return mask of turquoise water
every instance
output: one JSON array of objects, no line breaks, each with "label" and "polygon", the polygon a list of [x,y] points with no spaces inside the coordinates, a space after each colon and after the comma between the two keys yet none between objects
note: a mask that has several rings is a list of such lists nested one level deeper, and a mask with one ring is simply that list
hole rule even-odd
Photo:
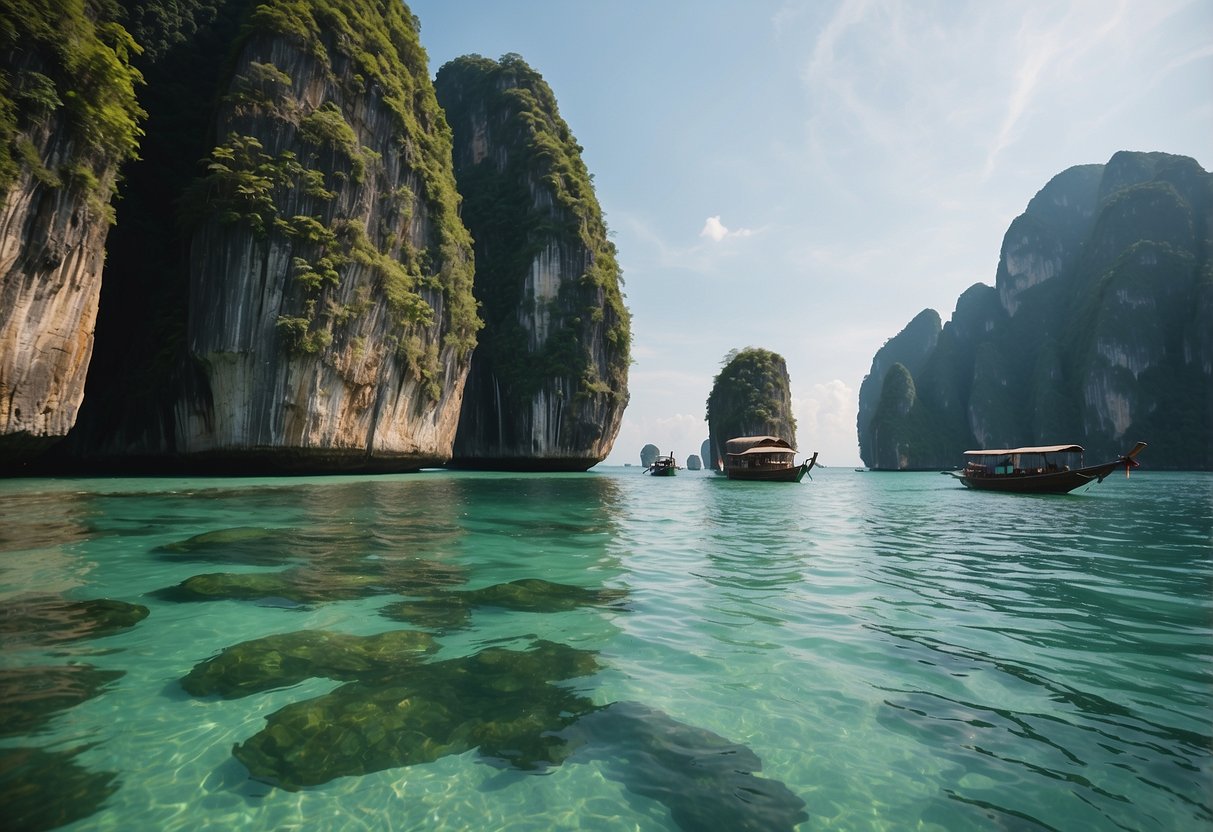
[{"label": "turquoise water", "polygon": [[801,485],[732,483],[701,471],[650,479],[635,468],[607,468],[580,475],[514,475],[440,472],[368,478],[0,481],[0,715],[0,806],[8,828],[408,830],[922,829],[1213,830],[1213,475],[1137,471],[1072,495],[1035,497],[968,492],[948,476],[822,470]]}]

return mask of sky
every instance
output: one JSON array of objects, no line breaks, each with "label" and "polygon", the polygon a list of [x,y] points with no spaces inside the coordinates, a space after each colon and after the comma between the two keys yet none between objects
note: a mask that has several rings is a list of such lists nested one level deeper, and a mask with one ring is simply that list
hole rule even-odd
[{"label": "sky", "polygon": [[787,360],[800,450],[830,467],[860,466],[856,426],[859,387],[877,350],[927,307],[949,320],[960,293],[975,283],[994,284],[1002,239],[1010,223],[1053,176],[1074,165],[1105,163],[1118,150],[1161,151],[1194,157],[1207,171],[1213,163],[1213,3],[1208,0],[787,0],[612,0],[413,0],[432,74],[456,56],[518,54],[545,78],[582,150],[621,265],[633,336],[629,407],[607,464],[639,464],[641,447],[651,442],[683,463],[706,440],[705,401],[729,351],[752,346],[774,351]]}]

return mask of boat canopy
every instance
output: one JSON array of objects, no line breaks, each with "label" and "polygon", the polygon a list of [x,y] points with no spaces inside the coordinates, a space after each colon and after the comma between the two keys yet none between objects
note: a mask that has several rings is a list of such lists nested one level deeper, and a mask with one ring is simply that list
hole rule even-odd
[{"label": "boat canopy", "polygon": [[726,441],[726,454],[733,456],[748,454],[786,453],[794,455],[795,450],[791,444],[785,440],[772,436],[750,436],[730,439]]},{"label": "boat canopy", "polygon": [[1022,447],[1010,449],[968,450],[963,453],[967,456],[1004,456],[1020,454],[1039,454],[1072,452],[1073,453],[1082,453],[1084,449],[1078,445],[1055,445],[1051,446]]}]

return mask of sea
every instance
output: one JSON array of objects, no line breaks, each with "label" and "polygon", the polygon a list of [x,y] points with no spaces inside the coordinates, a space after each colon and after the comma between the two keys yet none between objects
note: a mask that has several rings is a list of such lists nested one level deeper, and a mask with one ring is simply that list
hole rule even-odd
[{"label": "sea", "polygon": [[271,478],[11,479],[0,481],[0,821],[4,829],[163,830],[1193,830],[1213,830],[1213,473],[1155,472],[1143,467],[1065,496],[973,493],[949,475],[823,468],[799,484],[734,482],[702,470],[659,479],[628,466],[554,475],[432,471],[401,475]]}]

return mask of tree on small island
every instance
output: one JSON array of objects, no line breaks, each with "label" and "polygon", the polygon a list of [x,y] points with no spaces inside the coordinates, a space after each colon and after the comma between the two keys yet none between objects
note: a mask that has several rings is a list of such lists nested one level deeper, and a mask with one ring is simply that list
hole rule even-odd
[{"label": "tree on small island", "polygon": [[731,351],[725,358],[722,369],[715,379],[707,404],[706,416],[709,428],[710,457],[704,456],[705,465],[716,468],[726,441],[739,436],[770,435],[785,439],[795,445],[796,425],[791,406],[790,382],[784,358],[773,352],[760,348],[749,347]]}]

